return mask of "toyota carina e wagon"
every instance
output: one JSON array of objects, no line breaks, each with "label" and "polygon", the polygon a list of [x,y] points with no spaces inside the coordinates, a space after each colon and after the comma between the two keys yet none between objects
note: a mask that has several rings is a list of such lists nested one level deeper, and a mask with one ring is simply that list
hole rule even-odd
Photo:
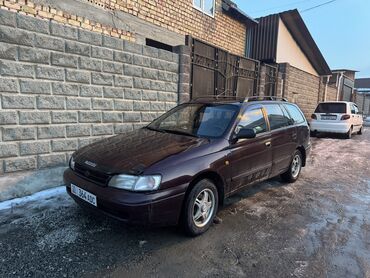
[{"label": "toyota carina e wagon", "polygon": [[294,104],[273,98],[252,98],[244,99],[234,98],[210,97],[195,100],[178,106],[163,115],[144,128],[105,139],[82,148],[74,153],[70,160],[70,167],[63,173],[67,191],[75,201],[83,206],[95,209],[126,222],[139,224],[170,225],[182,224],[188,234],[198,235],[206,231],[211,225],[219,207],[227,197],[249,185],[280,175],[284,181],[293,182],[297,180],[310,150],[309,127],[301,110]]}]

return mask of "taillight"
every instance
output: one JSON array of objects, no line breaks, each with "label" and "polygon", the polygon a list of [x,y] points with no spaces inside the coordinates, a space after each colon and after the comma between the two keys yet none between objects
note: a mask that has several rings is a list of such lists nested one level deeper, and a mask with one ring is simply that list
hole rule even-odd
[{"label": "taillight", "polygon": [[348,114],[344,115],[341,117],[341,120],[346,120],[350,119],[350,115],[346,115]]},{"label": "taillight", "polygon": [[312,114],[311,117],[311,119],[317,120],[317,116],[314,114]]}]

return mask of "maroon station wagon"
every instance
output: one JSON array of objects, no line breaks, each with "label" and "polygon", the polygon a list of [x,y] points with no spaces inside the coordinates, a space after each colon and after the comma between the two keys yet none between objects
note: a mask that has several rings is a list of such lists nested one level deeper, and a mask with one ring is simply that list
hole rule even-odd
[{"label": "maroon station wagon", "polygon": [[86,207],[93,208],[126,222],[138,224],[165,225],[175,225],[181,223],[187,233],[194,236],[205,232],[212,223],[219,207],[227,197],[249,185],[280,175],[284,181],[293,182],[297,180],[310,150],[309,127],[303,114],[297,106],[284,100],[278,100],[272,97],[243,99],[235,98],[210,97],[198,99],[178,106],[163,115],[144,128],[105,139],[80,149],[73,154],[70,161],[70,168],[65,171],[64,175],[67,191],[77,203]]}]

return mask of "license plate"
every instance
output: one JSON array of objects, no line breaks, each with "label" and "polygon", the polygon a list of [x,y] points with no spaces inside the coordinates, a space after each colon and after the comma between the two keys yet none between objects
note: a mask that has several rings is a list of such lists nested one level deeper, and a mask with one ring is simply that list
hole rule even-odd
[{"label": "license plate", "polygon": [[84,190],[73,184],[71,184],[71,190],[72,194],[76,195],[76,196],[85,201],[95,206],[97,206],[97,200],[96,196]]},{"label": "license plate", "polygon": [[337,116],[321,116],[321,119],[324,120],[336,120],[337,118]]}]

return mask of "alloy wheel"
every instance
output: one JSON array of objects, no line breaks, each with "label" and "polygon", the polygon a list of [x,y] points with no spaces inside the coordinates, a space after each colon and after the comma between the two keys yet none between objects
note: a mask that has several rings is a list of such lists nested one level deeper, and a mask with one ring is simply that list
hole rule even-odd
[{"label": "alloy wheel", "polygon": [[296,154],[293,159],[291,166],[291,173],[293,178],[295,178],[299,175],[301,168],[301,159],[300,155]]},{"label": "alloy wheel", "polygon": [[195,225],[199,228],[201,228],[207,225],[212,217],[215,207],[215,197],[213,191],[209,189],[203,189],[197,196],[194,203],[193,208],[193,220]]}]

